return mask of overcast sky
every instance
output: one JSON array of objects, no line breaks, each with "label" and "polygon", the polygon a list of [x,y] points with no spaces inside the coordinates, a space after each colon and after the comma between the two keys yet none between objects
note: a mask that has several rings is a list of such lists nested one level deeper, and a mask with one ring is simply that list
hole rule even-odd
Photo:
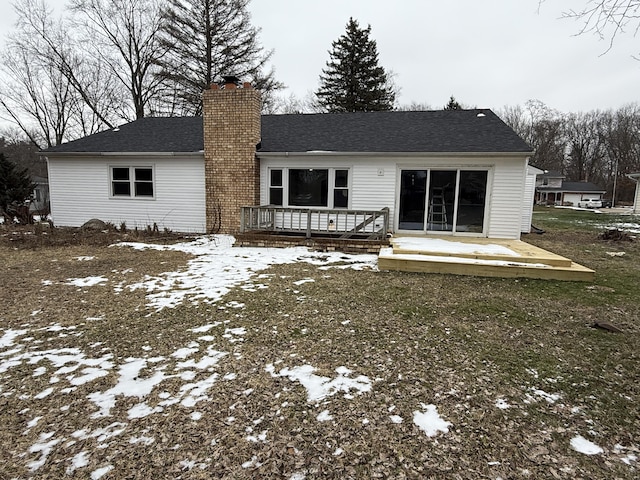
[{"label": "overcast sky", "polygon": [[[344,33],[347,22],[351,16],[363,26],[372,25],[371,37],[377,42],[381,66],[395,73],[395,82],[400,88],[399,104],[422,103],[441,109],[452,95],[465,106],[498,109],[506,105],[523,105],[528,99],[537,99],[562,112],[616,108],[628,103],[640,101],[640,62],[631,57],[640,54],[640,36],[633,37],[632,33],[619,37],[610,51],[605,53],[609,43],[590,34],[575,36],[581,26],[576,21],[559,19],[563,11],[584,6],[588,0],[546,0],[539,8],[538,0],[395,0],[253,0],[250,5],[253,25],[261,28],[260,39],[265,48],[274,50],[272,61],[278,79],[287,85],[288,91],[299,97],[318,89],[318,77],[329,58],[331,43]],[[10,34],[15,17],[9,0],[0,0],[0,26],[5,35]],[[48,0],[48,4],[60,8],[66,0]]]}]

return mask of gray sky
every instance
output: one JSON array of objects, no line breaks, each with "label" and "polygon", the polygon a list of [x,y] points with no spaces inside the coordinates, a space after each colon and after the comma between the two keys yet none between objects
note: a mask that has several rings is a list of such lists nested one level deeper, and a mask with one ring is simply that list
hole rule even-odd
[{"label": "gray sky", "polygon": [[[260,39],[265,48],[275,50],[272,60],[278,79],[286,84],[289,92],[301,97],[318,88],[318,77],[328,58],[331,43],[344,33],[349,16],[355,18],[361,26],[372,25],[372,39],[377,41],[381,65],[395,73],[395,82],[400,88],[400,104],[422,103],[441,109],[452,95],[466,106],[498,109],[506,105],[524,104],[528,99],[537,99],[562,112],[617,108],[627,103],[640,101],[640,62],[631,57],[640,54],[640,36],[635,37],[630,33],[619,37],[607,54],[608,42],[590,34],[575,36],[581,26],[576,21],[559,19],[563,11],[583,6],[588,0],[547,0],[538,9],[538,0],[395,0],[253,0],[250,6],[253,25],[262,29]],[[0,27],[7,36],[15,19],[9,0],[0,0]],[[49,5],[64,5],[66,0],[47,0]]]}]

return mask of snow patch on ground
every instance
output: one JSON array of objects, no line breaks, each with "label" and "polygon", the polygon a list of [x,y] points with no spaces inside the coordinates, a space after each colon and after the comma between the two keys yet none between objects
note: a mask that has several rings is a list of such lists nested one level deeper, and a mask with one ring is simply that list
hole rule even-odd
[{"label": "snow patch on ground", "polygon": [[623,231],[634,234],[640,234],[640,224],[636,223],[626,222],[617,222],[601,227],[608,230],[613,229],[623,230]]},{"label": "snow patch on ground", "polygon": [[78,278],[69,278],[65,284],[80,287],[89,287],[103,284],[109,281],[107,277],[101,276],[88,276],[90,277]]},{"label": "snow patch on ground", "polygon": [[439,432],[448,433],[448,428],[452,425],[450,422],[446,421],[438,414],[436,406],[431,404],[427,405],[421,403],[421,406],[424,411],[413,411],[413,422],[429,437],[433,437]]},{"label": "snow patch on ground", "polygon": [[370,379],[362,374],[354,379],[348,377],[353,372],[345,367],[339,367],[335,370],[338,374],[336,378],[332,379],[314,374],[317,369],[309,364],[292,368],[284,368],[277,373],[273,364],[268,364],[264,369],[274,377],[285,377],[292,381],[298,382],[307,389],[307,398],[309,402],[317,402],[322,400],[339,392],[344,392],[348,394],[350,390],[354,390],[359,394],[370,391],[372,385]]},{"label": "snow patch on ground", "polygon": [[126,287],[131,290],[142,289],[147,292],[148,305],[157,310],[175,307],[187,299],[195,303],[200,302],[214,303],[219,300],[234,287],[244,286],[250,289],[259,287],[246,285],[256,273],[266,269],[273,265],[304,262],[319,266],[330,266],[334,264],[347,264],[347,268],[376,268],[378,258],[374,255],[354,255],[337,252],[313,252],[304,247],[278,248],[257,248],[251,247],[233,248],[234,236],[218,235],[213,237],[202,237],[190,242],[171,245],[159,245],[124,242],[113,246],[138,249],[173,250],[191,254],[197,257],[189,261],[186,270],[177,272],[166,272],[158,276],[146,276],[142,282],[132,284]]},{"label": "snow patch on ground", "polygon": [[594,455],[598,454],[603,453],[603,449],[594,443],[590,441],[579,435],[572,438],[570,442],[571,448],[580,453],[587,455]]}]

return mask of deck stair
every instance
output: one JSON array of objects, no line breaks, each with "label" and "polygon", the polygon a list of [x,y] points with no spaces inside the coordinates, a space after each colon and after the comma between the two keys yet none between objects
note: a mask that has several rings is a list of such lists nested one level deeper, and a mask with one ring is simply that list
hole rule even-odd
[{"label": "deck stair", "polygon": [[519,240],[512,240],[443,236],[430,236],[396,236],[391,239],[391,246],[381,249],[378,260],[378,269],[428,273],[442,273],[479,276],[511,278],[528,278],[573,281],[594,281],[595,272],[566,258]]}]

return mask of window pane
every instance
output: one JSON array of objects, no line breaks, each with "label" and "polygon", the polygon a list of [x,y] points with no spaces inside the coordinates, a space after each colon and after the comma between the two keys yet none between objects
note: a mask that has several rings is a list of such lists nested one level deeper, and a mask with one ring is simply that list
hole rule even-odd
[{"label": "window pane", "polygon": [[283,190],[280,186],[275,188],[270,188],[270,193],[269,204],[272,205],[276,205],[281,206],[283,203]]},{"label": "window pane", "polygon": [[135,195],[138,196],[153,196],[153,183],[149,182],[136,182],[135,185]]},{"label": "window pane", "polygon": [[348,170],[336,170],[335,173],[335,187],[340,188],[344,188],[348,187]]},{"label": "window pane", "polygon": [[138,181],[146,181],[151,182],[152,180],[152,169],[150,168],[136,168],[135,171],[135,180]]},{"label": "window pane", "polygon": [[271,170],[270,173],[270,186],[274,187],[278,186],[282,186],[282,170]]},{"label": "window pane", "polygon": [[334,192],[334,208],[348,208],[348,189],[335,189]]},{"label": "window pane", "polygon": [[131,192],[130,191],[130,184],[127,180],[127,182],[114,182],[116,181],[112,182],[113,188],[113,195],[116,196],[130,196]]},{"label": "window pane", "polygon": [[125,168],[112,168],[112,178],[114,181],[119,180],[129,180],[129,168],[127,167]]},{"label": "window pane", "polygon": [[328,192],[328,170],[324,169],[319,170],[315,169],[289,169],[289,205],[294,206],[327,206]]}]

